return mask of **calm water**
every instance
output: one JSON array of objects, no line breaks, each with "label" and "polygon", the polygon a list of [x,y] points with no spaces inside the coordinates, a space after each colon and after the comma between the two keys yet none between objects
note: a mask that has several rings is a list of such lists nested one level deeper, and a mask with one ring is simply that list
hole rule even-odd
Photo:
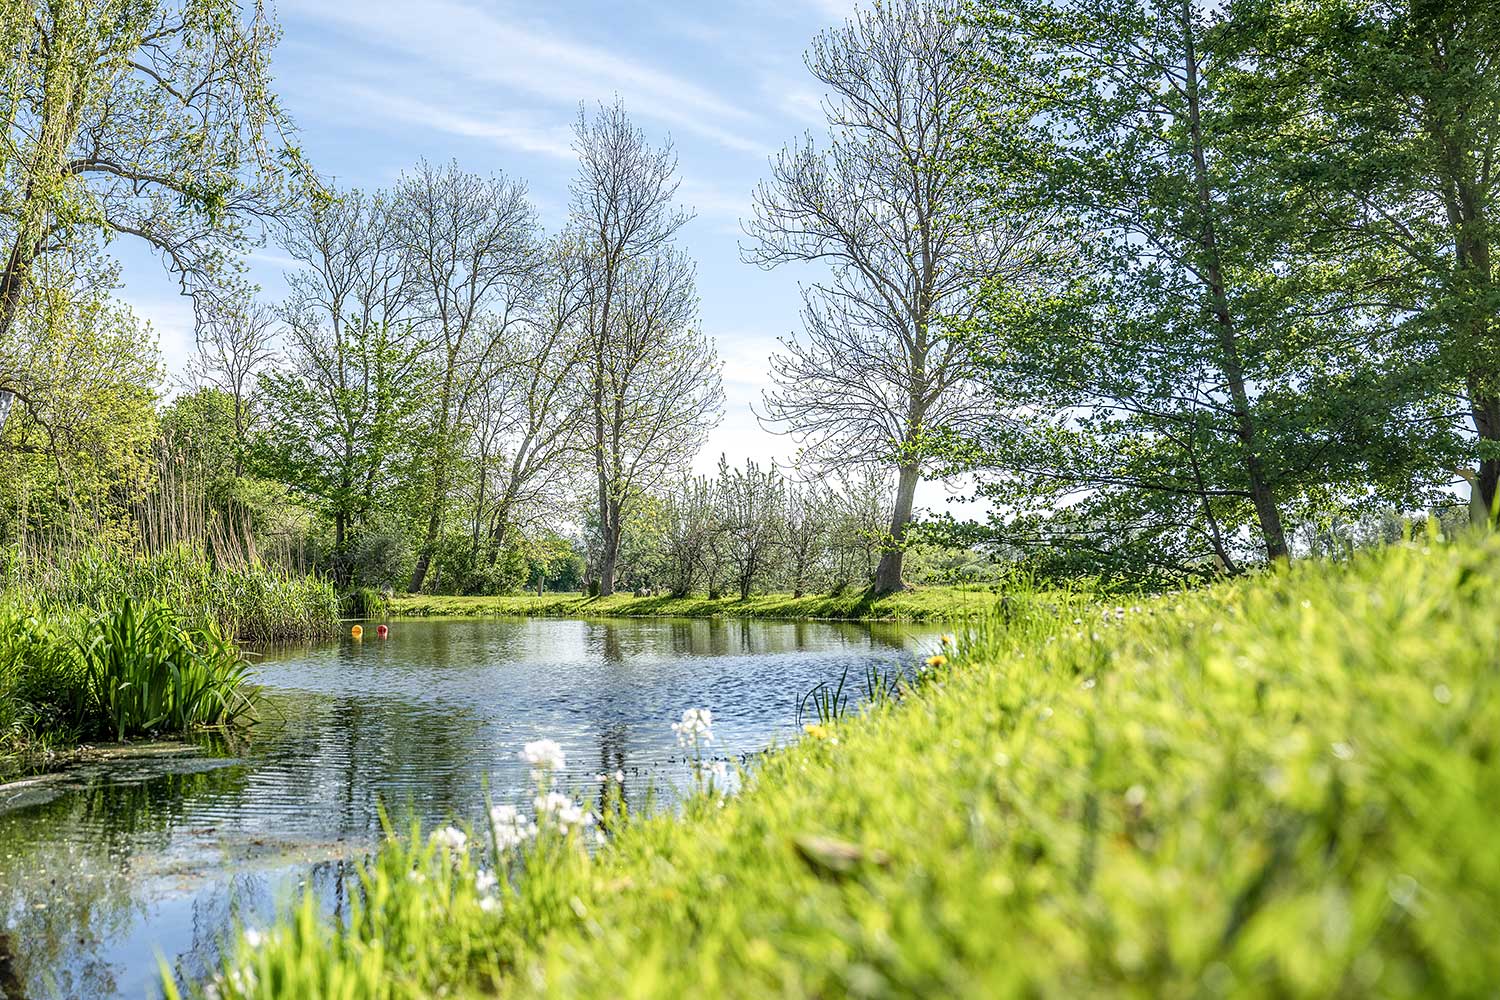
[{"label": "calm water", "polygon": [[626,798],[639,801],[648,785],[668,794],[689,778],[669,727],[685,707],[712,708],[720,756],[740,759],[792,734],[797,698],[819,681],[836,681],[847,667],[852,688],[870,663],[909,666],[936,645],[939,629],[919,626],[766,622],[489,620],[397,622],[388,640],[341,641],[269,651],[256,668],[269,700],[265,721],[243,739],[89,765],[43,783],[0,788],[0,998],[154,996],[158,956],[181,977],[199,977],[217,967],[218,946],[235,923],[262,924],[300,887],[311,887],[336,915],[346,905],[352,870],[379,833],[378,805],[429,824],[482,817],[485,782],[496,802],[526,795],[528,775],[514,755],[524,741],[545,736],[561,742],[569,758],[564,783],[592,789],[597,772],[623,770]]}]

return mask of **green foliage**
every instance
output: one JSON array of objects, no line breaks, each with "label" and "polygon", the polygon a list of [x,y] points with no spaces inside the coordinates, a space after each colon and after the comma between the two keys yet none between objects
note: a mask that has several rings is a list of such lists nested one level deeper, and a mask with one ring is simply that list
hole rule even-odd
[{"label": "green foliage", "polygon": [[175,611],[163,605],[148,603],[139,607],[127,596],[116,612],[94,618],[79,642],[83,681],[74,713],[82,726],[92,722],[118,739],[160,732],[182,733],[197,727],[223,725],[248,712],[253,705],[245,687],[248,666],[234,646],[211,622],[184,629]]},{"label": "green foliage", "polygon": [[53,560],[13,560],[6,570],[5,585],[12,594],[44,615],[66,614],[78,608],[105,611],[117,608],[127,599],[166,603],[186,621],[211,622],[226,635],[244,641],[277,641],[331,635],[338,631],[339,601],[330,581],[266,566],[216,567],[201,551],[187,546],[178,546],[147,555],[131,555],[114,550],[92,549],[60,556]]},{"label": "green foliage", "polygon": [[[1493,849],[1492,804],[1500,794],[1497,586],[1500,543],[1455,547],[1397,546],[1338,564],[1314,562],[1133,607],[1076,606],[1045,593],[1024,593],[928,667],[899,701],[884,701],[763,759],[736,798],[698,793],[677,814],[609,821],[610,842],[593,854],[555,838],[526,855],[515,881],[509,854],[395,840],[366,871],[360,913],[346,925],[318,917],[314,898],[234,955],[220,994],[231,997],[606,996],[1170,996],[1489,995],[1500,954],[1500,864]],[[499,867],[498,905],[481,906],[476,871]]]},{"label": "green foliage", "polygon": [[[1447,461],[1458,452],[1447,405],[1413,360],[1387,306],[1370,286],[1384,263],[1342,232],[1333,205],[1260,154],[1278,146],[1293,115],[1270,113],[1244,74],[1245,53],[1231,40],[1242,5],[1199,6],[1155,0],[989,0],[970,9],[971,24],[982,40],[975,87],[983,118],[958,167],[996,215],[1040,214],[1056,251],[1053,268],[1024,284],[996,280],[968,338],[994,404],[988,426],[976,438],[955,432],[946,444],[957,466],[983,469],[986,493],[1006,512],[996,534],[1013,545],[1091,554],[1098,572],[1129,564],[1161,576],[1227,571],[1286,554],[1294,526],[1330,513],[1346,516],[1381,505],[1419,506],[1449,479]],[[1282,50],[1246,42],[1262,54]]]}]

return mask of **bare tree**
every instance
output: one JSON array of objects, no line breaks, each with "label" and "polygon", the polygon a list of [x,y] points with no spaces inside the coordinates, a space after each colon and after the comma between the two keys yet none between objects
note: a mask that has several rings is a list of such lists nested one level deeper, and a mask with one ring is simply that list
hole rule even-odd
[{"label": "bare tree", "polygon": [[754,461],[747,460],[743,469],[729,467],[727,456],[721,455],[716,489],[718,502],[719,533],[742,601],[748,599],[756,583],[767,571],[782,537],[786,483],[775,469],[762,470]]},{"label": "bare tree", "polygon": [[442,169],[424,162],[398,184],[400,232],[418,312],[434,346],[438,381],[431,460],[429,518],[408,589],[421,590],[438,539],[451,486],[457,441],[484,384],[482,377],[533,294],[539,267],[539,229],[524,184],[501,177],[487,178],[461,171],[452,163]]},{"label": "bare tree", "polygon": [[211,386],[226,394],[232,404],[236,449],[233,474],[238,478],[242,473],[251,416],[250,407],[256,377],[276,359],[277,313],[273,306],[256,301],[248,290],[243,297],[231,300],[220,300],[200,311],[196,329],[197,355],[189,364],[189,375],[200,384]]},{"label": "bare tree", "polygon": [[973,112],[964,100],[965,70],[959,56],[970,41],[957,16],[959,0],[892,0],[856,12],[851,20],[816,37],[804,62],[827,90],[828,145],[819,150],[810,134],[773,158],[770,179],[758,185],[743,258],[767,269],[792,261],[825,263],[831,276],[804,288],[804,336],[783,340],[784,350],[770,359],[774,388],[766,392],[763,422],[807,444],[807,461],[829,467],[876,463],[896,469],[898,485],[888,541],[873,582],[880,592],[901,588],[903,543],[923,465],[926,433],[940,426],[962,430],[985,412],[973,388],[965,348],[945,335],[945,324],[971,314],[981,282],[1023,275],[1034,258],[1035,241],[1028,226],[978,228],[971,220],[965,193],[947,169]]},{"label": "bare tree", "polygon": [[694,268],[671,242],[690,216],[674,207],[676,161],[669,144],[653,149],[618,102],[590,119],[581,111],[574,133],[580,171],[572,187],[571,227],[579,239],[586,264],[584,323],[588,372],[589,413],[600,537],[599,593],[613,593],[615,566],[625,520],[639,496],[680,473],[717,419],[722,401],[717,358],[711,342],[698,329]]},{"label": "bare tree", "polygon": [[516,325],[495,354],[476,406],[475,439],[478,479],[473,528],[474,553],[477,560],[481,530],[487,527],[488,563],[494,563],[512,528],[523,527],[524,518],[558,513],[558,486],[573,472],[579,452],[578,441],[584,428],[585,368],[579,319],[584,306],[582,287],[584,267],[577,250],[577,241],[565,234],[549,244],[540,293],[528,314]]}]

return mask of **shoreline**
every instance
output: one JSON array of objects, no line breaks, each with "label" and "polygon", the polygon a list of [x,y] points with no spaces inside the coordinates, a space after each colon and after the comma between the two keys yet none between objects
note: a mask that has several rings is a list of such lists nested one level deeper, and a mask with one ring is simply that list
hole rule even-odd
[{"label": "shoreline", "polygon": [[881,596],[860,592],[837,595],[818,594],[795,597],[789,594],[754,595],[743,602],[736,596],[714,598],[698,595],[683,597],[619,594],[594,598],[578,593],[549,594],[541,597],[531,594],[480,596],[399,595],[391,599],[389,613],[393,619],[524,617],[590,619],[626,618],[743,619],[786,621],[924,623],[960,622],[983,617],[1000,607],[1006,596],[995,590],[955,586],[916,588]]}]

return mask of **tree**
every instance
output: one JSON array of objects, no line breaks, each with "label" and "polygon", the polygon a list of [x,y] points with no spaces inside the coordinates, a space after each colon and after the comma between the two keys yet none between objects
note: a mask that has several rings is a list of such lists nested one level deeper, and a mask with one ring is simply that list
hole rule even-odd
[{"label": "tree", "polygon": [[828,145],[820,150],[809,136],[774,157],[771,178],[757,187],[744,258],[767,269],[792,261],[827,263],[831,277],[804,288],[804,336],[784,341],[785,352],[771,358],[773,389],[765,393],[766,422],[810,444],[808,460],[830,466],[876,462],[896,468],[898,483],[887,546],[873,585],[882,592],[901,588],[902,548],[933,427],[966,428],[983,414],[964,347],[946,335],[949,324],[970,316],[984,281],[1022,281],[1037,257],[1031,222],[1023,216],[992,217],[989,224],[975,226],[968,195],[949,170],[974,113],[966,100],[966,64],[958,57],[970,44],[970,33],[957,16],[962,5],[944,0],[894,0],[858,10],[846,25],[820,33],[806,57],[807,68],[827,90]]},{"label": "tree", "polygon": [[196,332],[197,356],[190,364],[190,373],[200,384],[219,389],[230,398],[235,436],[233,474],[238,477],[242,472],[251,420],[251,402],[257,376],[275,359],[276,315],[273,307],[256,301],[248,293],[242,297],[213,303],[200,314]]},{"label": "tree", "polygon": [[1239,63],[1247,99],[1280,125],[1257,150],[1286,186],[1310,189],[1306,223],[1335,233],[1363,253],[1370,300],[1381,302],[1401,324],[1402,348],[1413,378],[1456,401],[1472,436],[1462,450],[1472,467],[1455,470],[1471,484],[1473,519],[1486,522],[1496,508],[1500,468],[1500,282],[1495,263],[1500,244],[1500,102],[1500,11],[1494,4],[1333,0],[1294,4],[1276,0],[1237,0],[1227,34]]},{"label": "tree", "polygon": [[65,277],[50,272],[60,261],[55,257],[38,263],[40,281],[11,330],[11,343],[17,350],[3,361],[26,387],[15,413],[0,433],[0,476],[6,537],[24,549],[31,538],[46,537],[50,545],[75,543],[128,543],[135,540],[129,511],[151,485],[154,469],[150,448],[157,427],[155,404],[163,375],[154,338],[130,311],[109,298],[115,268],[94,258],[83,273]]},{"label": "tree", "polygon": [[538,300],[504,340],[481,376],[485,386],[476,403],[475,435],[479,483],[475,507],[474,544],[477,553],[481,525],[488,521],[488,560],[493,563],[511,528],[524,516],[560,513],[556,495],[575,465],[585,424],[582,386],[585,368],[579,319],[583,306],[582,281],[585,268],[574,240],[565,235],[553,241],[547,251]]},{"label": "tree", "polygon": [[828,530],[829,498],[820,483],[794,483],[788,484],[784,509],[784,524],[781,530],[784,576],[795,597],[800,597],[820,580],[820,569],[829,548]]},{"label": "tree", "polygon": [[[258,5],[248,19],[240,5],[226,0],[96,1],[78,4],[8,4],[0,14],[0,40],[7,54],[0,72],[0,122],[6,130],[0,145],[0,172],[6,194],[0,198],[0,241],[5,255],[0,277],[0,354],[9,349],[10,335],[45,258],[66,252],[93,232],[144,239],[180,278],[184,292],[210,298],[226,273],[227,256],[245,245],[253,223],[279,211],[283,204],[279,181],[288,167],[300,170],[300,153],[286,140],[290,127],[271,91],[268,62],[277,31]],[[26,386],[0,380],[0,408],[11,393],[25,394]]]},{"label": "tree", "polygon": [[1280,125],[1240,99],[1239,64],[1224,50],[1223,11],[1186,2],[1001,0],[976,7],[982,127],[965,147],[963,171],[990,211],[1004,216],[1056,206],[1055,225],[1074,248],[1076,271],[1052,288],[994,287],[969,341],[985,373],[994,414],[978,438],[992,474],[988,491],[1014,515],[1001,529],[1007,541],[1037,546],[1099,539],[1101,550],[1128,546],[1185,568],[1211,560],[1232,573],[1248,560],[1289,557],[1287,521],[1331,504],[1351,506],[1420,491],[1430,413],[1405,374],[1390,332],[1366,307],[1364,289],[1346,279],[1346,246],[1305,221],[1303,192],[1280,184],[1252,154]]},{"label": "tree", "polygon": [[442,528],[457,449],[483,383],[481,376],[512,330],[535,287],[539,253],[538,224],[523,183],[500,176],[487,178],[461,171],[454,163],[440,169],[424,162],[397,184],[398,232],[413,289],[415,307],[435,349],[437,381],[429,483],[430,507],[424,536],[408,589],[420,591]]},{"label": "tree", "polygon": [[726,455],[721,455],[716,486],[719,528],[718,535],[726,553],[742,601],[748,599],[756,583],[766,572],[782,539],[781,532],[786,489],[785,482],[774,469],[763,470],[753,461],[747,460],[743,469],[730,467]]},{"label": "tree", "polygon": [[588,370],[588,416],[597,495],[598,581],[600,594],[612,594],[621,538],[633,505],[680,473],[718,418],[723,396],[714,346],[698,327],[694,268],[671,241],[690,216],[674,208],[676,162],[669,145],[652,148],[618,102],[589,119],[581,112],[574,131],[580,171],[573,184],[570,226],[585,261],[583,322]]},{"label": "tree", "polygon": [[689,476],[684,478],[666,493],[663,504],[662,557],[664,579],[673,596],[684,597],[693,593],[696,584],[707,577],[709,553],[717,543],[718,529],[714,483],[704,476]]},{"label": "tree", "polygon": [[309,206],[286,221],[280,236],[288,254],[303,267],[288,275],[289,297],[282,309],[287,339],[286,365],[261,378],[268,421],[258,449],[261,469],[311,499],[334,526],[335,573],[346,583],[354,532],[377,506],[400,506],[395,479],[414,477],[432,377],[427,358],[428,345],[410,330],[411,290],[406,282],[404,249],[388,197],[354,190]]}]

